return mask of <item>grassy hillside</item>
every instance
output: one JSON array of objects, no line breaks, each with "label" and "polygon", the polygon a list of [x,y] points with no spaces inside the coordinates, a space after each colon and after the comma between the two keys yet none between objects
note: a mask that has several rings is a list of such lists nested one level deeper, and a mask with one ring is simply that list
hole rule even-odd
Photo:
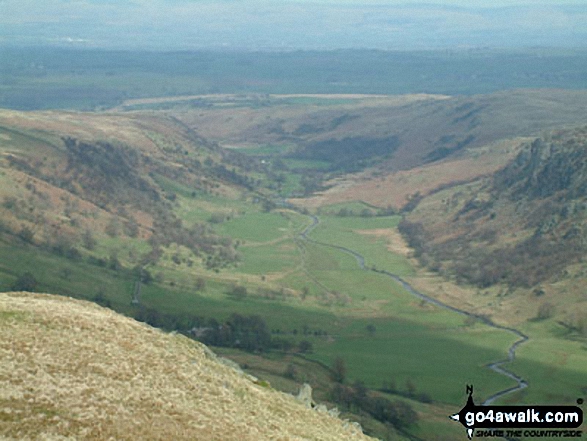
[{"label": "grassy hillside", "polygon": [[264,383],[256,382],[220,362],[202,345],[179,335],[167,334],[90,303],[51,295],[22,293],[1,293],[0,298],[0,329],[3,337],[0,343],[0,377],[2,381],[0,392],[0,435],[4,439],[110,439],[129,439],[244,440],[279,439],[368,440],[357,428],[326,413],[307,408],[293,397],[273,390]]},{"label": "grassy hillside", "polygon": [[[208,221],[213,214],[220,220],[233,215],[232,211],[197,202],[212,198],[236,200],[255,186],[263,174],[254,162],[239,154],[220,150],[177,122],[166,118],[56,113],[23,114],[5,111],[0,114],[1,190],[1,227],[4,237],[16,238],[26,245],[39,247],[75,260],[82,256],[99,266],[143,267],[157,262],[166,249],[173,244],[189,249],[193,257],[211,268],[234,264],[237,259],[236,245],[231,239],[216,232]],[[199,205],[200,212],[190,211],[190,219],[182,219],[181,215],[190,205]]]},{"label": "grassy hillside", "polygon": [[262,97],[256,102],[211,104],[209,108],[198,109],[180,108],[170,112],[179,119],[224,146],[242,148],[245,153],[249,147],[267,146],[282,147],[267,156],[278,157],[287,162],[288,158],[319,164],[328,171],[357,171],[376,164],[379,173],[387,174],[391,171],[405,170],[458,155],[468,148],[479,148],[495,142],[521,136],[537,136],[544,130],[582,122],[582,116],[587,109],[587,94],[583,91],[545,90],[519,90],[483,95],[449,97],[440,95],[415,95],[399,97],[355,97],[350,103],[322,102],[293,103],[273,97]]}]

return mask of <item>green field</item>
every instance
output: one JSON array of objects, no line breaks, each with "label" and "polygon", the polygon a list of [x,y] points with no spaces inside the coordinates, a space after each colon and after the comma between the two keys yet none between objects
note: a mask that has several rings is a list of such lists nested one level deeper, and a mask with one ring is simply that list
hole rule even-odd
[{"label": "green field", "polygon": [[373,267],[384,270],[389,269],[395,274],[402,276],[408,276],[413,274],[413,270],[407,260],[401,256],[388,252],[386,238],[367,233],[371,230],[395,229],[401,219],[399,216],[366,218],[358,217],[351,217],[345,218],[328,216],[322,218],[320,225],[313,231],[311,238],[320,242],[335,245],[342,244],[346,247],[351,249],[366,257],[365,263],[367,267]]}]

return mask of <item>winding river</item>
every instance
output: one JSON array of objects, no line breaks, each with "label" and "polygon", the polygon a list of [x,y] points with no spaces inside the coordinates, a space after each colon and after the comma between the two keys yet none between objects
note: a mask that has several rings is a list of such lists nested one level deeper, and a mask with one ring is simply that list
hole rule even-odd
[{"label": "winding river", "polygon": [[510,363],[515,359],[517,347],[529,340],[529,337],[520,331],[515,329],[497,324],[487,317],[475,314],[444,303],[417,290],[406,281],[399,276],[388,271],[365,267],[365,257],[355,251],[345,247],[321,242],[310,238],[309,235],[320,223],[318,216],[310,216],[312,219],[312,224],[307,227],[297,236],[308,242],[327,247],[334,248],[351,255],[355,258],[361,269],[378,273],[383,274],[397,282],[408,292],[413,295],[426,302],[467,317],[473,318],[493,328],[505,331],[515,335],[518,339],[509,347],[506,359],[496,361],[488,364],[487,367],[497,373],[513,380],[517,383],[516,386],[503,390],[497,392],[486,398],[482,405],[490,405],[498,399],[510,394],[528,387],[528,383],[521,377],[505,369],[503,365]]}]

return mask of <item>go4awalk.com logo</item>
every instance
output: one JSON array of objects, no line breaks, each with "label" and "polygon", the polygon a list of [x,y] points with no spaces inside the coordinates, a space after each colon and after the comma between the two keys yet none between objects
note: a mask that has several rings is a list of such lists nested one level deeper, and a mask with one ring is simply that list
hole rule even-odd
[{"label": "go4awalk.com logo", "polygon": [[473,386],[467,386],[468,399],[466,405],[457,413],[449,417],[461,423],[465,427],[469,440],[473,437],[515,437],[534,438],[580,438],[583,433],[579,430],[571,430],[580,427],[583,421],[582,409],[576,406],[548,406],[542,405],[520,406],[478,406],[473,403]]}]

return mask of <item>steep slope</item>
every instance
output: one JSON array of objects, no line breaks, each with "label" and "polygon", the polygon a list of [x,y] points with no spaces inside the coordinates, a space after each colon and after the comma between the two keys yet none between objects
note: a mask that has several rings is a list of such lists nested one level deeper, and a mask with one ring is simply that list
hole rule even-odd
[{"label": "steep slope", "polygon": [[[67,112],[49,112],[27,113],[0,110],[0,234],[20,238],[27,244],[47,249],[72,258],[79,258],[81,253],[97,259],[108,258],[115,248],[99,252],[100,244],[115,238],[141,241],[141,255],[134,259],[133,266],[156,261],[161,249],[173,243],[187,246],[198,259],[208,259],[208,266],[221,267],[235,263],[236,251],[232,241],[215,233],[210,225],[199,222],[183,223],[177,214],[179,209],[178,192],[190,201],[218,196],[235,199],[252,189],[259,175],[254,163],[238,153],[222,150],[173,119],[141,114],[90,114]],[[154,254],[146,254],[149,248]]]},{"label": "steep slope", "polygon": [[403,225],[423,259],[433,266],[484,287],[503,282],[511,286],[531,287],[556,276],[568,266],[580,262],[586,250],[587,202],[587,128],[583,127],[553,133],[528,143],[512,162],[490,178],[482,179],[464,186],[458,186],[424,199]]},{"label": "steep slope", "polygon": [[252,440],[270,439],[289,440],[368,440],[357,428],[326,413],[308,409],[292,397],[275,391],[262,384],[257,384],[232,368],[222,364],[202,345],[179,335],[167,334],[90,303],[51,295],[22,293],[1,293],[0,298],[0,400],[0,436],[9,439],[41,438],[46,439],[121,439]]}]

